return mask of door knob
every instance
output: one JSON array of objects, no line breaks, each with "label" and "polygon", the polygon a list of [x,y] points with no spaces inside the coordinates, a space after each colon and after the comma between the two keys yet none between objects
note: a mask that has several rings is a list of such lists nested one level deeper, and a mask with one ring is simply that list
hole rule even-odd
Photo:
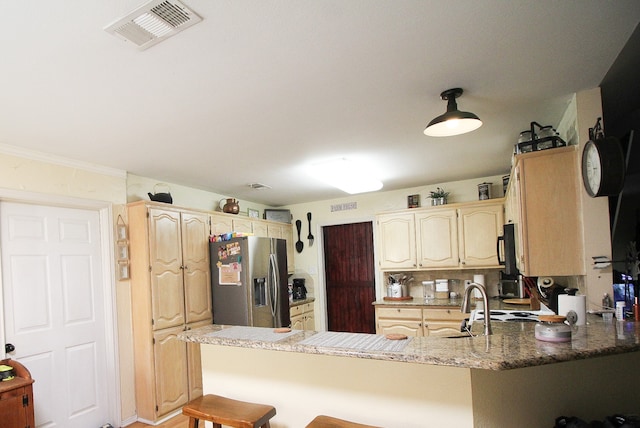
[{"label": "door knob", "polygon": [[13,344],[9,343],[5,344],[5,353],[9,353],[15,351],[15,346]]}]

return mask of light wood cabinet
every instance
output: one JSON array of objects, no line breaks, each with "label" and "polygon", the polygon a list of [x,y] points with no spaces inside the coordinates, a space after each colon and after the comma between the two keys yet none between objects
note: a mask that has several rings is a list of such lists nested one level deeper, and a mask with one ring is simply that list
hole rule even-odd
[{"label": "light wood cabinet", "polygon": [[413,337],[434,336],[452,336],[460,334],[460,327],[462,320],[469,317],[469,314],[462,313],[458,308],[410,307],[395,305],[375,305],[376,323],[376,334],[383,334],[398,333]]},{"label": "light wood cabinet", "polygon": [[487,201],[436,207],[391,213],[379,214],[376,219],[377,229],[377,246],[379,253],[379,265],[382,270],[454,269],[477,268],[499,268],[496,248],[498,236],[502,235],[502,227],[504,220],[504,207],[502,199]]},{"label": "light wood cabinet", "polygon": [[315,330],[315,326],[314,307],[312,302],[296,305],[290,307],[290,313],[291,323],[292,329],[299,330]]},{"label": "light wood cabinet", "polygon": [[385,269],[415,269],[417,266],[417,259],[415,221],[413,213],[407,213],[402,212],[398,213],[382,214],[377,216],[376,222],[377,226],[377,236],[380,268]]},{"label": "light wood cabinet", "polygon": [[457,267],[459,263],[459,255],[457,229],[457,211],[454,209],[437,209],[415,214],[416,230],[416,241],[418,245],[418,267],[423,268]]},{"label": "light wood cabinet", "polygon": [[210,213],[211,235],[219,235],[232,232],[252,233],[254,236],[263,237],[269,237],[281,239],[285,239],[287,244],[287,254],[288,272],[292,274],[295,270],[294,261],[294,245],[292,225],[291,224],[241,217],[235,215],[223,213]]},{"label": "light wood cabinet", "polygon": [[489,204],[485,205],[465,207],[458,210],[458,231],[460,256],[460,263],[466,267],[499,267],[497,255],[497,238],[502,235],[502,231],[504,222],[504,208],[502,204]]},{"label": "light wood cabinet", "polygon": [[579,164],[576,145],[567,147],[517,155],[514,167],[507,192],[507,222],[515,223],[516,241],[516,255],[517,267],[524,276],[569,276],[585,274],[584,255],[579,212]]},{"label": "light wood cabinet", "polygon": [[469,317],[470,314],[461,312],[459,308],[423,308],[423,318],[424,336],[452,336],[460,334],[460,328],[462,320]]},{"label": "light wood cabinet", "polygon": [[132,319],[134,334],[134,359],[137,411],[139,418],[153,422],[178,409],[188,401],[202,394],[201,368],[199,364],[199,351],[191,344],[178,340],[177,336],[181,331],[198,326],[212,323],[209,254],[209,218],[207,213],[187,211],[163,204],[146,202],[139,202],[128,205],[130,241]]},{"label": "light wood cabinet", "polygon": [[424,335],[423,330],[422,309],[418,308],[395,307],[389,306],[389,307],[377,305],[375,309],[376,319],[376,334],[404,334],[408,336],[419,337]]}]

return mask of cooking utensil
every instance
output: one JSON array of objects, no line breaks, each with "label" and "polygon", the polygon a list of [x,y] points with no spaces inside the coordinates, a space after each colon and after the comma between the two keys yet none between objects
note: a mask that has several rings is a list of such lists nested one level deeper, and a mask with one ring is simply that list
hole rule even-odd
[{"label": "cooking utensil", "polygon": [[311,232],[311,221],[312,215],[309,211],[307,214],[307,216],[309,227],[309,233],[307,239],[308,237],[309,242],[309,246],[311,246],[313,245],[314,237],[312,233]]},{"label": "cooking utensil", "polygon": [[304,245],[302,241],[301,240],[301,230],[302,224],[301,220],[296,220],[296,227],[298,236],[298,240],[295,245],[296,251],[299,253],[301,253],[304,247]]}]

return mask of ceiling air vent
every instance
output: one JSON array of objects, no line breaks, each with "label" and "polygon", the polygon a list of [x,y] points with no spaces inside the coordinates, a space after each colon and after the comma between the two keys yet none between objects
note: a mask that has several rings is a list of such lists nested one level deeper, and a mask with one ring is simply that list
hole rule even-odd
[{"label": "ceiling air vent", "polygon": [[135,45],[139,50],[144,50],[203,20],[202,18],[178,1],[172,0],[152,0],[127,15],[104,28],[107,32]]},{"label": "ceiling air vent", "polygon": [[271,187],[267,185],[260,183],[250,183],[248,186],[253,189],[255,190],[266,189],[271,189]]}]

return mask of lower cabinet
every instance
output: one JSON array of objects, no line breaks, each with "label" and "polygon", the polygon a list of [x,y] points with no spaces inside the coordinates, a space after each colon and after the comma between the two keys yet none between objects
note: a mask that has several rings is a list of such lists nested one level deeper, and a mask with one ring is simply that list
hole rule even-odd
[{"label": "lower cabinet", "polygon": [[425,308],[423,311],[423,318],[424,336],[447,336],[459,334],[462,320],[469,317],[469,314],[461,312],[459,308]]},{"label": "lower cabinet", "polygon": [[376,306],[375,312],[376,314],[376,334],[389,334],[393,333],[404,334],[408,336],[423,336],[422,317],[422,308],[414,308],[384,307]]},{"label": "lower cabinet", "polygon": [[315,320],[314,315],[313,302],[292,306],[290,308],[291,328],[297,330],[315,330]]},{"label": "lower cabinet", "polygon": [[463,319],[468,318],[469,315],[461,312],[456,308],[399,307],[396,305],[376,305],[376,334],[383,334],[398,333],[413,337],[432,336],[448,336],[460,333],[460,326]]},{"label": "lower cabinet", "polygon": [[33,389],[32,385],[34,381],[29,372],[23,365],[13,360],[7,359],[0,361],[0,364],[13,367],[15,374],[14,379],[0,381],[0,426],[9,428],[10,427],[22,428],[23,427],[35,427],[34,418]]}]

